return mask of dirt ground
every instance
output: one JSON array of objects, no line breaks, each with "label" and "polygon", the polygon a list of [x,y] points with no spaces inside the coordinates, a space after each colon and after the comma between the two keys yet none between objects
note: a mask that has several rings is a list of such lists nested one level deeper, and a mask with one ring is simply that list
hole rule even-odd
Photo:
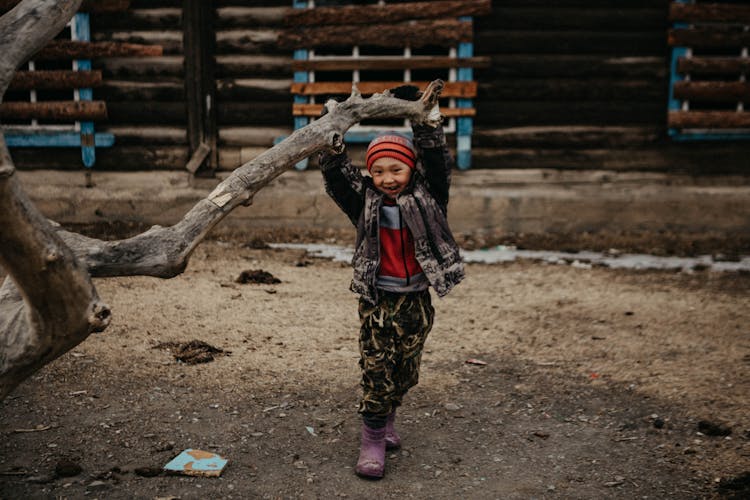
[{"label": "dirt ground", "polygon": [[[98,291],[114,312],[113,324],[26,381],[0,405],[0,498],[519,498],[749,498],[750,479],[750,276],[744,274],[641,272],[578,268],[523,262],[501,265],[467,265],[467,280],[445,299],[435,300],[436,322],[425,351],[420,384],[409,394],[398,416],[404,447],[389,454],[383,481],[362,481],[352,473],[358,450],[358,369],[356,297],[347,290],[351,272],[347,265],[308,257],[299,251],[248,248],[237,241],[208,241],[197,250],[184,274],[171,280],[140,277],[97,280]],[[202,478],[153,474],[186,447],[219,453],[231,460],[221,478]],[[176,361],[169,350],[153,348],[160,343],[201,340],[232,353],[195,366]],[[233,281],[245,270],[265,270],[282,281],[277,284],[238,284]],[[465,362],[480,359],[486,366]]]}]

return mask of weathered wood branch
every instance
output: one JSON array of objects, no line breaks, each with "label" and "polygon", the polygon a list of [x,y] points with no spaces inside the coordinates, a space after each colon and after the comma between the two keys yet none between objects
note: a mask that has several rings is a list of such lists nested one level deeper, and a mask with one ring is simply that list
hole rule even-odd
[{"label": "weathered wood branch", "polygon": [[326,148],[340,148],[345,133],[353,125],[363,120],[402,117],[418,122],[424,121],[430,108],[436,103],[444,82],[437,80],[429,84],[423,100],[413,102],[396,99],[387,91],[365,99],[355,88],[349,98],[344,102],[329,101],[326,105],[329,111],[326,115],[307,126],[294,132],[283,141],[234,171],[229,177],[219,184],[209,196],[195,205],[178,224],[168,227],[155,227],[132,238],[116,241],[101,241],[60,230],[61,236],[95,277],[145,275],[167,278],[180,274],[185,268],[192,252],[209,231],[237,206],[250,204],[255,193],[299,161]]},{"label": "weathered wood branch", "polygon": [[[4,138],[0,135],[0,264],[10,275],[0,289],[0,398],[4,397],[19,383],[35,371],[82,341],[91,333],[105,329],[110,319],[110,309],[99,300],[88,273],[50,224],[32,204],[19,185]],[[0,19],[0,97],[4,94],[17,67],[58,33],[77,10],[81,0],[25,0]]]}]

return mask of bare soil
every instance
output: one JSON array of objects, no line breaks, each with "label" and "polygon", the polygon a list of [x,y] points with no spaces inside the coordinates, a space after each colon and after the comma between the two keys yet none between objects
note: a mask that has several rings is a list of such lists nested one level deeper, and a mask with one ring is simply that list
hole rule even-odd
[{"label": "bare soil", "polygon": [[[113,325],[40,371],[0,404],[0,498],[559,498],[748,498],[750,485],[750,276],[743,274],[636,272],[600,268],[586,269],[521,262],[504,265],[468,265],[468,279],[445,299],[435,299],[436,322],[425,352],[420,384],[409,394],[398,416],[404,447],[389,454],[385,478],[377,482],[361,480],[352,473],[358,450],[357,298],[347,290],[351,273],[348,266],[311,258],[298,251],[263,249],[259,243],[208,241],[197,250],[184,274],[171,280],[140,277],[97,280],[98,290],[114,311]],[[158,470],[186,447],[213,451],[230,459],[221,478],[167,476]],[[176,361],[173,350],[154,347],[199,340],[225,351],[209,362],[190,364]],[[234,281],[245,270],[265,270],[282,281],[278,284],[241,284]],[[470,359],[485,361],[486,365],[465,363]]]}]

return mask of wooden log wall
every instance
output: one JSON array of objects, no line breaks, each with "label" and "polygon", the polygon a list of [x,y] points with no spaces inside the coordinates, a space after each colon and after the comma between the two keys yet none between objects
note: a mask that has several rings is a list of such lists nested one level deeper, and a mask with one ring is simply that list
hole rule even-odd
[{"label": "wooden log wall", "polygon": [[[666,135],[669,48],[667,44],[669,1],[661,0],[493,0],[491,14],[474,18],[474,54],[491,62],[473,69],[478,88],[473,144],[473,168],[527,168],[686,171],[703,173],[747,171],[748,143],[718,143],[674,144]],[[94,59],[94,69],[101,71],[103,80],[94,97],[107,102],[108,120],[105,128],[116,135],[116,146],[98,152],[97,169],[184,169],[189,158],[184,83],[181,0],[131,0],[127,13],[92,13],[92,34],[95,41],[162,45],[165,55],[158,57],[119,56]],[[279,43],[292,2],[287,0],[215,0],[217,118],[219,130],[219,169],[231,169],[272,145],[274,138],[290,133],[293,125],[291,89],[293,68],[292,52]],[[80,168],[76,151],[41,155],[38,150],[13,150],[14,156],[22,167]],[[748,91],[746,85],[737,85],[730,91],[745,97]],[[683,64],[702,64],[702,61],[687,61]]]}]

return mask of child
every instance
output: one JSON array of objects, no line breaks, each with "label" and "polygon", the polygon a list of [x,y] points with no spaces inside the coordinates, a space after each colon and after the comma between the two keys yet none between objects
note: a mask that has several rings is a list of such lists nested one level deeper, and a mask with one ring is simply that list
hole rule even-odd
[{"label": "child", "polygon": [[[358,229],[353,262],[354,275],[350,290],[360,294],[359,311],[361,326],[359,341],[363,396],[358,408],[363,418],[360,454],[355,471],[358,475],[369,478],[381,478],[384,473],[386,447],[399,447],[400,439],[394,428],[395,413],[408,389],[417,384],[423,345],[432,326],[434,313],[428,288],[430,284],[440,297],[446,294],[465,276],[459,250],[448,227],[446,216],[452,162],[440,121],[437,105],[430,116],[437,119],[431,125],[417,124],[412,126],[414,141],[395,133],[381,134],[367,148],[366,165],[372,177],[364,177],[345,154],[322,153],[320,163],[327,191]],[[420,96],[417,87],[405,86],[391,90],[396,97],[415,100]]]}]

